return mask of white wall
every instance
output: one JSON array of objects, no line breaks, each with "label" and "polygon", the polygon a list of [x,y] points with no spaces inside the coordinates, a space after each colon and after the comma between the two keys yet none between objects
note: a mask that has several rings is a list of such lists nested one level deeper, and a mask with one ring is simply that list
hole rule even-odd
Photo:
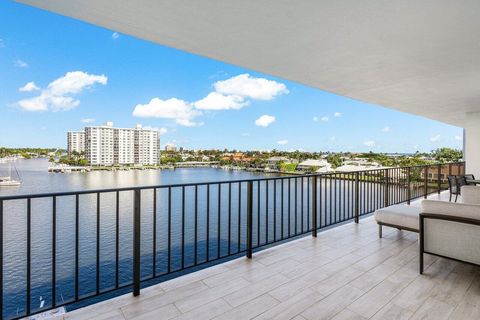
[{"label": "white wall", "polygon": [[466,117],[464,137],[464,148],[466,164],[466,173],[471,173],[475,175],[475,178],[480,179],[480,113],[467,113]]}]

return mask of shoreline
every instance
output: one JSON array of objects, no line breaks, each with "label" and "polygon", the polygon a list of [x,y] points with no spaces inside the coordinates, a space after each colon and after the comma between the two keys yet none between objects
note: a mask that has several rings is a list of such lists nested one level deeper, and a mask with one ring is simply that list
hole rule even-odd
[{"label": "shoreline", "polygon": [[94,171],[120,171],[143,170],[172,170],[186,168],[209,168],[236,171],[256,172],[268,174],[269,173],[275,174],[296,175],[303,175],[307,173],[303,172],[286,172],[277,170],[258,168],[253,168],[234,166],[223,166],[215,164],[202,163],[190,164],[181,163],[173,165],[156,165],[134,166],[85,166],[63,165],[57,165],[49,166],[47,170],[51,173],[66,173],[79,172],[86,173]]}]

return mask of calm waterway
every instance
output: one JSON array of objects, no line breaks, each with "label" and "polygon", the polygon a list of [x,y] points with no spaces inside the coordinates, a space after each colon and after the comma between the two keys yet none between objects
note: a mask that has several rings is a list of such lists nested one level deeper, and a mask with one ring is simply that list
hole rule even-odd
[{"label": "calm waterway", "polygon": [[[67,174],[51,173],[47,172],[48,167],[51,165],[48,160],[42,159],[16,160],[15,165],[19,172],[23,182],[21,186],[17,187],[6,187],[0,188],[0,195],[43,193],[86,190],[91,189],[114,188],[185,183],[235,180],[256,178],[276,175],[243,171],[241,170],[227,170],[211,168],[183,168],[172,170],[142,170],[120,171],[95,171],[87,173],[76,172]],[[0,177],[8,172],[8,164],[0,163]]]},{"label": "calm waterway", "polygon": [[[47,173],[49,164],[46,158],[15,161],[23,183],[20,187],[0,187],[0,195],[31,194],[140,186],[247,179],[277,176],[258,173],[208,168],[187,168],[167,170],[96,171],[87,173]],[[27,200],[4,202],[4,315],[11,317],[26,311],[27,243]],[[31,206],[31,244],[31,308],[36,311],[42,302],[48,307],[52,301],[51,289],[52,269],[52,198],[32,199]],[[57,197],[56,210],[56,295],[57,304],[74,298],[75,196]],[[96,290],[96,194],[80,196],[79,239],[79,296],[90,294]],[[115,193],[101,194],[100,217],[100,285],[102,291],[115,285],[115,226],[116,210]],[[121,192],[120,197],[120,244],[120,257],[119,284],[131,281],[132,263],[132,219],[133,197],[131,192]],[[240,212],[238,221],[232,222],[231,236],[234,240],[227,244],[227,231],[225,227],[227,212],[223,207],[221,211],[222,220],[221,241],[217,242],[217,218],[211,217],[211,244],[209,249],[212,255],[216,254],[219,242],[223,256],[228,250],[227,246],[238,248],[237,239],[242,243],[240,249],[244,248],[245,232],[237,233],[238,222],[245,224],[245,205],[238,211],[238,185],[232,185],[232,209]],[[152,274],[153,257],[152,214],[153,190],[142,192],[142,277]],[[167,211],[166,201],[168,194],[167,189],[158,189],[157,194],[157,262],[156,271],[160,274],[167,271]],[[179,269],[181,262],[181,190],[177,188],[171,191],[172,205],[171,270]],[[193,264],[194,258],[193,188],[186,188],[185,265]],[[206,256],[206,185],[198,188],[198,232],[197,259],[202,262]],[[218,203],[218,186],[212,186],[210,191],[210,204],[212,212]],[[220,186],[222,194],[221,205],[227,207],[227,184]],[[0,177],[8,170],[8,164],[0,164]]]},{"label": "calm waterway", "polygon": [[[53,197],[31,199],[31,283],[30,306],[33,312],[43,303],[46,308],[52,305],[52,280],[55,275],[55,294],[57,305],[75,299],[76,239],[78,234],[78,297],[89,295],[115,288],[116,283],[116,264],[118,252],[118,285],[127,284],[132,282],[133,204],[133,191],[121,191],[117,208],[117,192],[79,195],[77,235],[75,196],[57,196],[55,203],[55,219],[53,213]],[[167,188],[143,190],[141,194],[141,278],[165,274],[182,268],[246,250],[246,213],[247,183],[228,183]],[[24,183],[18,187],[0,188],[0,195],[31,194],[113,188],[221,181],[274,177],[278,175],[208,168],[185,168],[173,170],[98,171],[86,173],[47,173],[47,159],[30,159],[15,162]],[[310,227],[311,197],[311,179],[291,177],[253,183],[253,243],[254,247],[307,232]],[[4,201],[4,261],[4,316],[15,316],[25,313],[27,302],[27,200]],[[353,218],[355,203],[355,186],[353,176],[348,175],[334,179],[318,179],[318,224],[327,226]],[[371,174],[363,177],[358,186],[358,206],[360,214],[368,213],[383,205],[384,188],[377,175]],[[391,203],[405,199],[406,189],[401,187],[389,188]],[[0,176],[8,164],[0,164]],[[116,237],[118,207],[118,251]],[[56,261],[53,273],[53,255]]]}]

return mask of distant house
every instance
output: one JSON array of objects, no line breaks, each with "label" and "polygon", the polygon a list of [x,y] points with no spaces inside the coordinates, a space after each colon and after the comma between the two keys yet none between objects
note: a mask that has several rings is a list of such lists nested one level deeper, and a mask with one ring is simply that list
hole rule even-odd
[{"label": "distant house", "polygon": [[237,152],[233,154],[232,159],[233,161],[240,162],[244,159],[245,156],[244,153],[240,152]]},{"label": "distant house", "polygon": [[267,159],[267,162],[266,167],[270,169],[273,169],[278,170],[279,168],[279,164],[282,163],[291,163],[291,160],[287,157],[278,156],[274,156]]},{"label": "distant house", "polygon": [[249,163],[254,161],[254,157],[250,157],[245,154],[241,152],[237,152],[235,153],[224,153],[221,158],[221,160],[226,161],[231,161],[245,163]]},{"label": "distant house", "polygon": [[183,154],[181,155],[182,161],[186,161],[192,158],[190,155],[186,154]]},{"label": "distant house", "polygon": [[362,171],[367,170],[375,169],[379,169],[383,167],[379,163],[375,162],[369,162],[365,159],[361,159],[357,160],[352,160],[344,162],[343,166],[337,167],[335,171],[340,172]]},{"label": "distant house", "polygon": [[370,167],[380,167],[380,164],[376,162],[370,161],[368,159],[362,158],[351,158],[353,159],[345,160],[344,159],[344,164],[348,165],[352,165]]},{"label": "distant house", "polygon": [[350,164],[344,164],[344,165],[337,167],[335,171],[338,172],[345,172],[360,171],[365,170],[367,169],[363,166]]},{"label": "distant house", "polygon": [[297,169],[297,170],[302,171],[311,171],[313,167],[317,170],[314,171],[320,173],[332,171],[331,165],[329,164],[327,160],[323,159],[315,160],[317,159],[308,159],[298,164]]}]

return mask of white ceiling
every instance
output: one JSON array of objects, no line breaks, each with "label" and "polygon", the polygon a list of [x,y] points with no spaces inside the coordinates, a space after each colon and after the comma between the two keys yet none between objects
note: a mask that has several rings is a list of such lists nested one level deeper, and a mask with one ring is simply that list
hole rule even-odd
[{"label": "white ceiling", "polygon": [[377,0],[201,0],[20,0],[21,2],[154,42],[305,84],[337,94],[430,118],[463,127],[466,113],[480,111],[480,0],[405,0],[399,1]]}]

